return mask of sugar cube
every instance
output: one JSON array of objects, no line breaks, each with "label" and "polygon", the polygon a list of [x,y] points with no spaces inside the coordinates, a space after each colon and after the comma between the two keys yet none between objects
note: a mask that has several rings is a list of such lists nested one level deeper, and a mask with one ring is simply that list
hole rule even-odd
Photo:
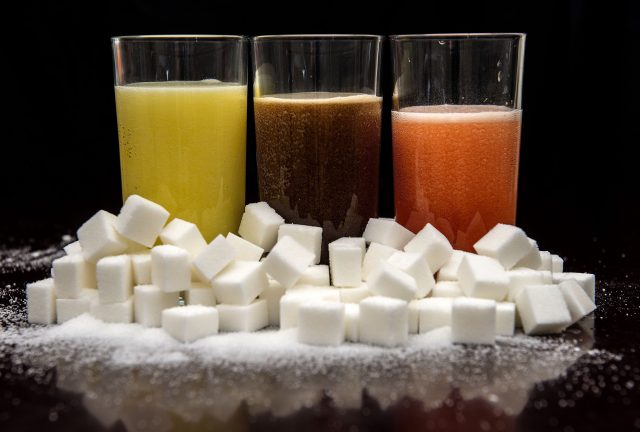
[{"label": "sugar cube", "polygon": [[246,261],[260,261],[261,258],[264,252],[264,249],[230,232],[226,237],[227,242],[236,250],[236,259]]},{"label": "sugar cube", "polygon": [[85,313],[90,313],[91,305],[93,302],[97,302],[98,291],[94,289],[88,289],[84,288],[79,298],[67,299],[56,299],[56,305],[57,323],[60,324]]},{"label": "sugar cube", "polygon": [[480,255],[467,254],[463,258],[459,267],[458,278],[459,276],[459,284],[463,291],[468,297],[472,297],[490,299],[500,301],[506,297],[508,291],[509,279],[506,273],[502,267],[495,259]]},{"label": "sugar cube", "polygon": [[527,255],[533,247],[523,230],[515,226],[499,223],[493,227],[490,231],[474,244],[474,248],[478,254],[496,259],[502,265],[505,270],[511,269],[519,261]]},{"label": "sugar cube", "polygon": [[285,293],[285,290],[280,283],[272,279],[268,280],[268,284],[258,298],[265,300],[267,302],[269,326],[280,326],[280,300]]},{"label": "sugar cube", "polygon": [[453,298],[457,297],[464,296],[462,289],[457,281],[438,281],[435,285],[432,291],[432,297],[446,297]]},{"label": "sugar cube", "polygon": [[61,298],[79,298],[83,288],[96,288],[96,272],[95,265],[85,260],[82,255],[78,254],[64,256],[53,261],[53,271],[56,290],[56,297]]},{"label": "sugar cube", "polygon": [[418,288],[416,281],[413,277],[389,263],[384,261],[379,264],[378,268],[374,269],[370,274],[368,283],[369,289],[372,293],[378,296],[392,297],[408,302],[416,297]]},{"label": "sugar cube", "polygon": [[103,258],[99,260],[96,267],[98,294],[101,303],[116,303],[123,302],[131,297],[133,289],[133,280],[131,258],[127,255],[117,255]]},{"label": "sugar cube", "polygon": [[321,227],[295,224],[281,224],[278,229],[278,240],[285,236],[290,236],[310,252],[314,254],[314,264],[319,264],[321,257],[322,235],[323,231]]},{"label": "sugar cube", "polygon": [[416,253],[403,252],[399,251],[393,254],[387,261],[388,263],[401,270],[415,279],[417,287],[416,298],[422,298],[428,295],[432,290],[435,284],[433,274],[428,265],[423,255]]},{"label": "sugar cube", "polygon": [[328,244],[331,275],[331,279],[334,286],[341,287],[354,287],[359,286],[362,280],[362,263],[363,259],[362,248],[358,245],[348,241],[343,241],[342,238]]},{"label": "sugar cube", "polygon": [[345,321],[345,340],[352,342],[358,342],[359,338],[358,331],[359,323],[360,308],[358,304],[350,303],[345,303],[345,313],[344,317]]},{"label": "sugar cube", "polygon": [[414,237],[413,233],[392,219],[384,218],[370,218],[364,231],[363,236],[368,244],[374,242],[392,247],[396,249],[401,249]]},{"label": "sugar cube", "polygon": [[366,252],[364,258],[362,268],[362,280],[367,281],[371,272],[380,265],[380,261],[385,261],[396,252],[399,250],[376,242],[372,242]]},{"label": "sugar cube", "polygon": [[63,248],[66,254],[67,255],[82,254],[82,248],[79,241],[75,241],[75,242],[70,243],[65,246]]},{"label": "sugar cube", "polygon": [[219,323],[219,314],[215,307],[211,307],[199,305],[190,305],[188,306],[179,306],[163,310],[162,315],[162,328],[170,335],[176,339],[183,342],[189,342],[218,333]]},{"label": "sugar cube", "polygon": [[461,297],[455,299],[452,304],[451,327],[451,334],[452,342],[457,343],[480,344],[494,344],[496,333],[496,302],[492,300],[476,298],[469,298]]},{"label": "sugar cube", "polygon": [[117,255],[125,252],[128,246],[127,240],[118,233],[115,228],[115,224],[117,220],[116,216],[101,209],[95,214],[80,227],[77,232],[77,236],[81,246],[83,257],[87,260],[94,263],[104,256]]},{"label": "sugar cube", "polygon": [[372,294],[368,287],[367,283],[363,283],[357,287],[345,288],[338,289],[341,303],[358,303],[362,300],[372,295]]},{"label": "sugar cube", "polygon": [[142,197],[134,194],[129,196],[126,200],[117,218],[115,225],[116,230],[123,236],[133,241],[150,248],[154,245],[165,224],[169,217],[169,212],[160,205]]},{"label": "sugar cube", "polygon": [[453,250],[451,256],[447,262],[438,270],[436,279],[438,282],[443,281],[458,281],[458,269],[462,258],[467,252],[457,250]]},{"label": "sugar cube", "polygon": [[419,333],[425,333],[437,328],[451,325],[452,304],[453,300],[452,298],[430,298],[422,299],[419,310]]},{"label": "sugar cube", "polygon": [[164,227],[160,234],[160,238],[163,244],[177,246],[187,251],[191,257],[197,256],[199,252],[207,246],[207,243],[197,226],[193,223],[177,218],[176,218]]},{"label": "sugar cube", "polygon": [[268,306],[266,300],[256,300],[251,303],[246,305],[239,305],[219,304],[217,308],[219,316],[219,330],[231,332],[253,332],[263,328],[269,325],[268,310]]},{"label": "sugar cube", "polygon": [[513,336],[515,328],[516,308],[516,304],[509,302],[500,302],[496,304],[496,335],[505,336]]},{"label": "sugar cube", "polygon": [[232,305],[247,305],[254,301],[264,290],[268,285],[268,280],[264,271],[262,263],[254,261],[234,261],[211,280],[217,302]]},{"label": "sugar cube", "polygon": [[318,286],[330,286],[330,277],[329,266],[325,265],[311,265],[305,269],[299,280],[298,279],[297,284],[313,285]]},{"label": "sugar cube", "polygon": [[516,305],[525,333],[530,334],[535,334],[558,333],[571,324],[571,317],[562,293],[557,285],[541,285],[539,286],[525,286],[519,293],[516,298]]},{"label": "sugar cube", "polygon": [[527,268],[516,268],[506,272],[508,279],[509,277],[508,302],[514,302],[517,295],[524,286],[531,285],[543,285],[551,282],[542,271],[535,270]]},{"label": "sugar cube", "polygon": [[424,256],[432,272],[436,272],[449,261],[453,253],[453,248],[447,238],[431,224],[428,224],[420,231],[416,235],[404,248],[405,252],[419,253]]},{"label": "sugar cube", "polygon": [[562,273],[563,271],[563,267],[564,261],[559,255],[553,254],[551,256],[552,263],[552,267],[551,271],[554,273]]},{"label": "sugar cube", "polygon": [[581,273],[569,272],[567,273],[553,273],[552,277],[554,284],[558,284],[563,281],[568,280],[575,280],[582,288],[594,304],[595,302],[595,275],[588,273]]},{"label": "sugar cube", "polygon": [[278,232],[280,225],[284,224],[284,219],[279,215],[265,202],[248,204],[242,217],[238,232],[241,237],[262,248],[266,251],[270,251],[276,243],[278,239]]},{"label": "sugar cube", "polygon": [[528,268],[536,270],[542,266],[542,258],[536,241],[532,239],[528,239],[531,246],[531,248],[527,254],[516,263],[513,267],[520,268]]},{"label": "sugar cube", "polygon": [[209,285],[201,283],[196,282],[192,282],[190,289],[185,292],[185,300],[186,304],[190,305],[194,305],[215,306],[216,302],[214,289]]},{"label": "sugar cube", "polygon": [[365,299],[360,302],[360,312],[358,332],[360,342],[391,347],[402,345],[408,341],[408,303],[402,300],[385,297],[373,296]]},{"label": "sugar cube", "polygon": [[596,309],[596,306],[583,289],[575,280],[570,279],[560,282],[558,286],[561,292],[569,310],[571,318],[571,324],[575,323]]},{"label": "sugar cube", "polygon": [[297,289],[288,291],[280,298],[280,328],[283,329],[297,327],[298,313],[299,305],[307,301],[316,300],[339,302],[339,297],[338,290],[331,288],[326,289],[320,288],[314,289]]},{"label": "sugar cube", "polygon": [[217,274],[234,260],[237,256],[237,252],[233,245],[220,234],[214,240],[201,251],[193,260],[193,267],[197,276],[205,283],[210,282]]},{"label": "sugar cube", "polygon": [[112,323],[132,323],[134,316],[134,307],[132,297],[123,302],[111,303],[92,302],[90,308],[90,314],[96,318],[105,322]]},{"label": "sugar cube", "polygon": [[160,288],[163,292],[177,292],[188,289],[191,284],[191,259],[187,251],[181,248],[171,245],[162,245],[154,247],[151,251],[151,275],[152,283]]},{"label": "sugar cube", "polygon": [[262,264],[265,270],[269,275],[282,284],[285,289],[291,288],[299,279],[306,268],[314,262],[314,255],[292,238],[288,236],[284,236],[273,248]]},{"label": "sugar cube", "polygon": [[134,297],[135,321],[145,327],[160,327],[162,320],[162,311],[169,308],[177,306],[179,296],[177,292],[166,292],[154,285],[139,285],[134,287]]},{"label": "sugar cube", "polygon": [[151,256],[150,252],[146,252],[142,253],[136,253],[130,255],[133,274],[134,283],[137,285],[146,285],[151,284]]},{"label": "sugar cube", "polygon": [[27,300],[27,314],[28,322],[34,324],[53,324],[56,320],[56,295],[54,282],[52,278],[42,280],[27,284],[26,294]]},{"label": "sugar cube", "polygon": [[298,330],[297,337],[298,341],[305,344],[325,346],[336,346],[343,343],[345,336],[345,306],[341,303],[318,300],[313,300],[302,303],[298,309]]}]

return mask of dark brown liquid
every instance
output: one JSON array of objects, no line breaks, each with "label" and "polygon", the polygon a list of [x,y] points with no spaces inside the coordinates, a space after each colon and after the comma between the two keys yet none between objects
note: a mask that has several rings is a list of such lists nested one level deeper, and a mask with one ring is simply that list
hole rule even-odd
[{"label": "dark brown liquid", "polygon": [[381,99],[374,96],[337,93],[300,93],[254,99],[257,145],[257,158],[261,199],[266,201],[289,222],[323,227],[323,259],[326,259],[326,244],[337,238],[345,236],[360,236],[369,218],[377,216],[381,107]]}]

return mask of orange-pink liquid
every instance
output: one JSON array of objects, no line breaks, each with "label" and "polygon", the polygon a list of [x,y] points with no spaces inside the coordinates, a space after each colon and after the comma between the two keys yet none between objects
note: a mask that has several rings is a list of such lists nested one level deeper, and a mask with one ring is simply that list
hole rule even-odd
[{"label": "orange-pink liquid", "polygon": [[431,223],[447,236],[456,249],[472,251],[473,244],[497,223],[515,224],[519,151],[522,111],[503,107],[480,105],[410,106],[392,114],[395,203],[397,221],[416,233],[427,223]]}]

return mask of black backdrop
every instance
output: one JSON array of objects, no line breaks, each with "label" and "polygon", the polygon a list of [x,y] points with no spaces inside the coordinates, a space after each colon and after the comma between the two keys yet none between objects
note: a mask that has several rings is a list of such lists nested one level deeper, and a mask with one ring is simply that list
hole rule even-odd
[{"label": "black backdrop", "polygon": [[[140,0],[128,2],[37,2],[25,0],[17,14],[4,14],[4,22],[18,30],[5,39],[2,65],[7,78],[5,126],[8,131],[1,159],[2,209],[0,219],[0,242],[18,242],[27,237],[39,237],[72,230],[99,208],[117,211],[121,203],[118,152],[109,36],[135,34],[204,33],[251,35],[281,33],[371,33],[380,34],[461,32],[527,32],[523,99],[524,117],[519,186],[518,223],[544,248],[571,257],[569,267],[632,278],[639,255],[640,203],[638,165],[634,151],[638,144],[638,66],[640,11],[637,1],[508,1],[474,2],[394,0],[377,7],[371,2],[261,2],[251,6],[247,2]],[[388,110],[383,138],[380,214],[394,215]],[[253,130],[249,130],[247,200],[257,200]],[[383,80],[388,95],[390,80],[387,55]]]}]

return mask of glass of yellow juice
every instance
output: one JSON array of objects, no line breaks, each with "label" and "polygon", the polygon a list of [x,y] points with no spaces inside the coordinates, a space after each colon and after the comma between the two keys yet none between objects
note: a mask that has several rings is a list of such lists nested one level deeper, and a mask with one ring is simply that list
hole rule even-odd
[{"label": "glass of yellow juice", "polygon": [[237,231],[245,202],[245,181],[247,90],[246,38],[239,36],[180,35],[176,36],[129,36],[112,38],[114,62],[115,93],[120,154],[123,200],[134,193],[161,204],[175,217],[195,223],[209,242],[217,235]]}]

